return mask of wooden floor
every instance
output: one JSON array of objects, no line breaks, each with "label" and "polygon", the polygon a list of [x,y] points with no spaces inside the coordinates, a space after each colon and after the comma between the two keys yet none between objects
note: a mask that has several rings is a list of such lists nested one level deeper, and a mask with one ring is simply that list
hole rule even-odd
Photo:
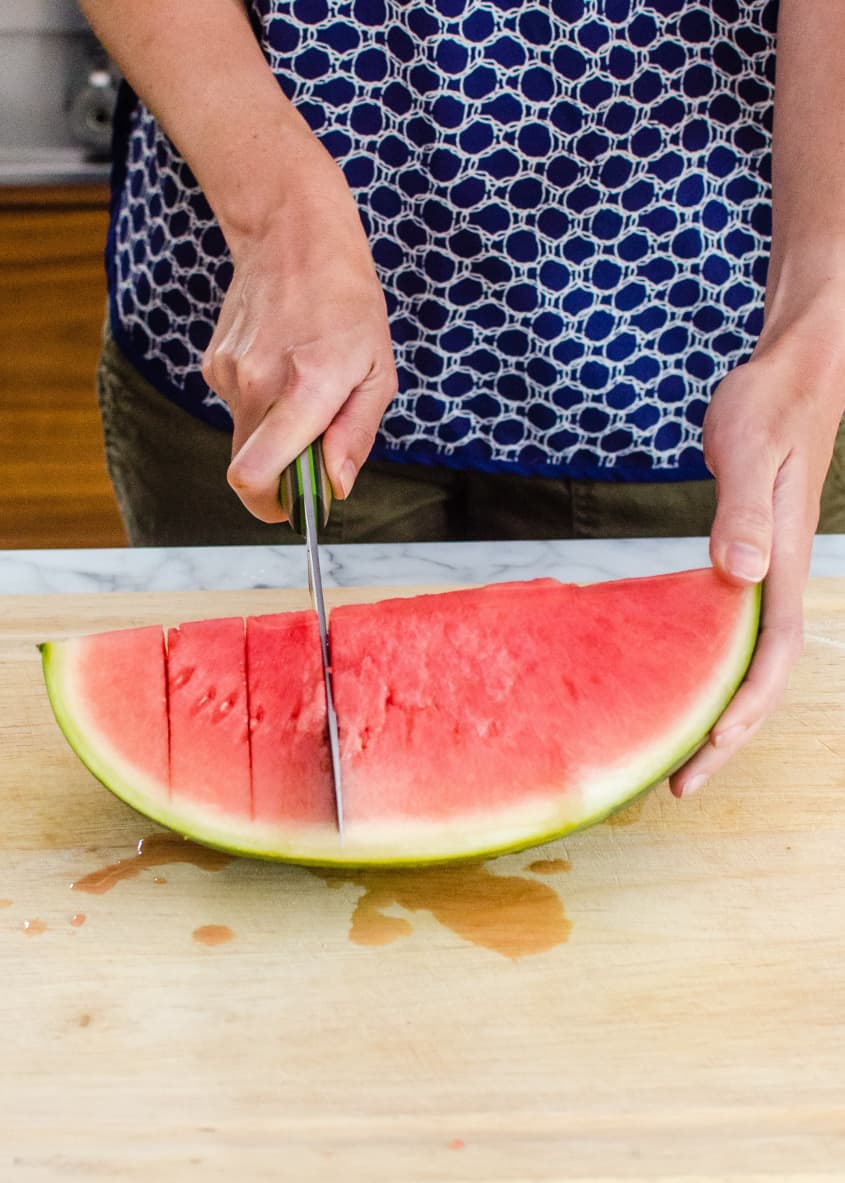
[{"label": "wooden floor", "polygon": [[126,542],[105,468],[94,384],[94,376],[105,304],[105,284],[102,260],[107,220],[105,189],[88,186],[75,190],[14,191],[0,191],[0,507],[0,548],[121,546]]}]

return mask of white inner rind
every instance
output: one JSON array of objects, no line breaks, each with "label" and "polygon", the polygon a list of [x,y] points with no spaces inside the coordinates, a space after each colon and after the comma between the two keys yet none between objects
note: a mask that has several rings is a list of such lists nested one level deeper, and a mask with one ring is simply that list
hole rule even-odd
[{"label": "white inner rind", "polygon": [[91,736],[102,738],[74,683],[79,641],[73,640],[43,647],[45,677],[55,715],[71,746],[96,777],[130,806],[161,824],[198,840],[240,854],[305,863],[364,865],[438,862],[530,846],[596,822],[671,772],[700,744],[733,695],[748,666],[754,648],[759,612],[759,590],[750,588],[727,652],[702,684],[700,693],[681,718],[673,718],[671,734],[655,737],[613,765],[581,768],[577,781],[534,790],[513,806],[497,806],[494,812],[477,809],[438,821],[418,820],[410,816],[373,822],[347,821],[341,843],[335,826],[270,825],[192,802],[171,800],[160,784],[124,758],[106,741],[92,743]]}]

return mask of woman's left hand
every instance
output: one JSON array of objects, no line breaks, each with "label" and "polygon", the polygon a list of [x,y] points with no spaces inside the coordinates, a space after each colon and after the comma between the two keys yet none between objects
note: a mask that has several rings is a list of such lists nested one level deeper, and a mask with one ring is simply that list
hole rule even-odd
[{"label": "woman's left hand", "polygon": [[709,741],[669,779],[672,793],[679,798],[696,791],[736,753],[778,705],[803,645],[803,593],[808,573],[822,490],[843,408],[845,360],[839,353],[841,304],[831,306],[829,315],[817,313],[777,334],[764,333],[750,361],[731,372],[715,390],[704,424],[704,457],[717,482],[717,508],[710,539],[711,562],[724,578],[739,585],[764,581],[761,629],[755,654],[744,682],[710,734]]}]

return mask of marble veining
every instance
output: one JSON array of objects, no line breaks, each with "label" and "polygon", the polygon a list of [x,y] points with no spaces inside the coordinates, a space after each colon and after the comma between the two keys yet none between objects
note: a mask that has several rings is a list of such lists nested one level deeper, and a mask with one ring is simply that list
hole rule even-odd
[{"label": "marble veining", "polygon": [[[707,538],[337,545],[320,549],[324,586],[378,586],[471,584],[549,576],[566,581],[586,582],[680,570],[709,564]],[[274,547],[144,548],[133,549],[11,550],[0,552],[0,594],[36,594],[302,587],[306,585],[305,557],[302,545]],[[811,575],[845,577],[845,535],[819,535],[815,540]]]}]

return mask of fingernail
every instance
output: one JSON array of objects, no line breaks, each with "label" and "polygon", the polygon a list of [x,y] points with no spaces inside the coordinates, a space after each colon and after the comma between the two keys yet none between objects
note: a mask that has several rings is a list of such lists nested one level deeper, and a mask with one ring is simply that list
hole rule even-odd
[{"label": "fingernail", "polygon": [[699,775],[693,777],[682,786],[681,796],[685,797],[689,796],[697,792],[707,784],[707,777],[703,775]]},{"label": "fingernail", "polygon": [[340,481],[344,499],[348,496],[354,484],[357,474],[357,468],[352,460],[346,460],[343,465],[340,472]]},{"label": "fingernail", "polygon": [[714,733],[712,740],[713,745],[718,748],[727,747],[738,741],[747,730],[746,724],[738,724],[728,728],[723,731]]},{"label": "fingernail", "polygon": [[738,578],[746,579],[757,583],[765,576],[766,564],[765,556],[757,547],[744,543],[732,543],[728,548],[726,564],[730,573]]}]

